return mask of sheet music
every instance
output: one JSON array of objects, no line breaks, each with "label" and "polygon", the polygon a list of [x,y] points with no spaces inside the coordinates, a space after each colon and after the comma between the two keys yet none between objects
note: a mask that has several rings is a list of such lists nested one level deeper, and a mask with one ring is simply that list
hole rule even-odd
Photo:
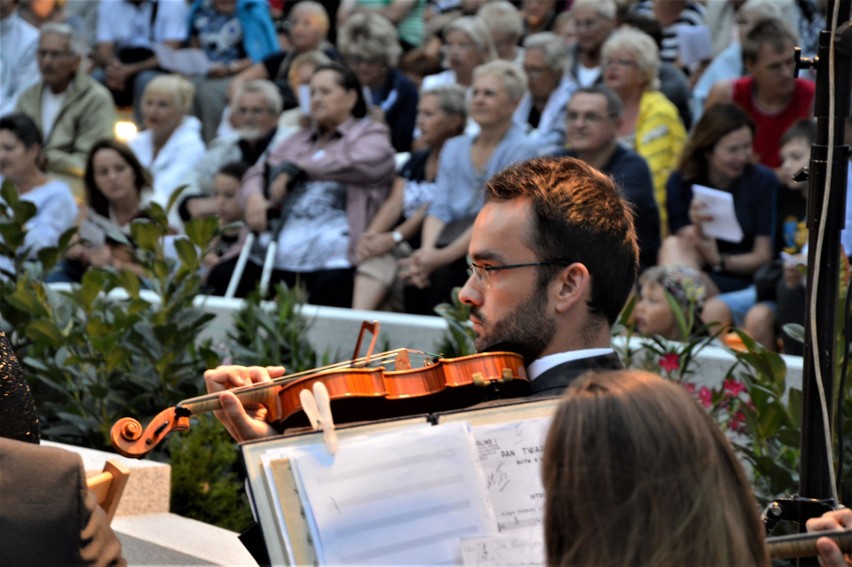
[{"label": "sheet music", "polygon": [[518,532],[493,536],[486,536],[462,539],[462,549],[463,565],[474,567],[492,567],[498,565],[504,567],[519,567],[523,566],[538,567],[545,564],[545,552],[542,532],[539,530],[522,535]]},{"label": "sheet music", "polygon": [[493,511],[489,505],[473,437],[467,423],[460,422],[439,426],[410,427],[397,431],[342,443],[336,455],[330,455],[323,445],[314,445],[295,451],[291,458],[300,492],[306,504],[305,509],[320,564],[339,565],[366,565],[459,564],[461,560],[460,537],[497,533]]},{"label": "sheet music", "polygon": [[694,198],[703,202],[706,206],[700,214],[711,216],[712,220],[702,223],[702,229],[706,235],[730,242],[741,242],[744,236],[742,228],[737,219],[732,194],[727,192],[700,185],[694,184],[692,188]]},{"label": "sheet music", "polygon": [[485,476],[488,495],[494,510],[500,532],[523,529],[540,529],[543,517],[544,503],[544,491],[540,476],[540,465],[545,438],[551,421],[550,417],[475,427],[473,431],[477,446],[479,461]]}]

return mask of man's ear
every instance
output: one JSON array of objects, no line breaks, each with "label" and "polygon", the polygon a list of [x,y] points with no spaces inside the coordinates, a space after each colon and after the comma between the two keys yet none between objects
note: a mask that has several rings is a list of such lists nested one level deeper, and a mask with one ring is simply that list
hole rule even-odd
[{"label": "man's ear", "polygon": [[565,267],[556,275],[551,283],[551,290],[554,307],[558,314],[570,311],[580,302],[586,302],[591,294],[591,275],[586,266],[581,263],[575,263]]}]

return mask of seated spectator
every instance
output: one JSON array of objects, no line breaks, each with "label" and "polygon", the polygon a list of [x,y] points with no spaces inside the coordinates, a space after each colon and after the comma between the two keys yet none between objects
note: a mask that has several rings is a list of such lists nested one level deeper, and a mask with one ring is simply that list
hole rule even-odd
[{"label": "seated spectator", "polygon": [[97,28],[94,77],[108,87],[118,106],[134,106],[134,115],[138,124],[142,124],[142,115],[139,107],[148,82],[161,73],[158,60],[152,49],[155,44],[162,44],[178,50],[187,39],[187,20],[188,4],[183,0],[110,0],[99,3]]},{"label": "seated spectator", "polygon": [[623,143],[633,149],[647,161],[653,176],[655,196],[663,228],[667,226],[666,182],[676,165],[686,138],[686,132],[675,106],[657,89],[659,84],[658,73],[659,57],[657,47],[653,39],[645,33],[633,28],[621,28],[612,34],[602,48],[606,86],[617,92],[623,103],[623,118],[618,133]]},{"label": "seated spectator", "polygon": [[622,117],[622,103],[613,91],[602,85],[578,89],[571,98],[567,107],[567,133],[568,151],[562,150],[559,154],[578,158],[612,177],[622,190],[632,206],[635,218],[635,225],[640,252],[640,271],[657,264],[657,254],[660,244],[660,214],[655,200],[651,172],[645,160],[634,151],[621,145],[618,140],[618,131]]},{"label": "seated spectator", "polygon": [[[775,231],[776,238],[775,247],[776,253],[785,253],[787,259],[783,261],[783,275],[768,289],[755,294],[756,304],[749,309],[742,324],[746,333],[769,350],[777,350],[779,332],[784,340],[785,353],[802,355],[802,344],[781,332],[779,327],[789,323],[805,324],[805,277],[807,261],[806,247],[808,242],[807,214],[808,181],[795,181],[793,176],[809,165],[811,146],[816,140],[816,124],[811,120],[804,120],[794,124],[785,134],[781,142],[782,165],[780,169],[782,182],[778,190],[778,201]],[[707,316],[725,325],[733,324],[733,316],[724,304],[718,305],[714,304],[707,307],[715,310]]]},{"label": "seated spectator", "polygon": [[189,46],[202,49],[212,64],[206,76],[191,78],[196,89],[192,112],[202,121],[202,131],[205,142],[213,141],[223,112],[228,102],[229,85],[235,75],[278,51],[278,41],[266,0],[194,0],[190,8],[188,19]]},{"label": "seated spectator", "polygon": [[751,17],[743,11],[753,9],[763,4],[769,4],[773,6],[762,15],[780,18],[784,21],[795,22],[800,15],[800,11],[796,6],[798,0],[759,0],[755,2],[748,0],[733,2],[726,0],[705,0],[706,11],[705,18],[706,23],[713,33],[713,41],[712,50],[714,58],[734,45],[741,43],[745,30],[751,23]]},{"label": "seated spectator", "polygon": [[390,21],[397,30],[402,48],[406,51],[419,47],[423,41],[424,27],[423,17],[425,5],[424,0],[383,0],[379,1],[371,0],[342,0],[337,12],[337,18],[338,30],[342,29],[353,15],[360,14],[377,14]]},{"label": "seated spectator", "polygon": [[520,5],[520,10],[523,16],[525,28],[525,35],[530,35],[551,30],[554,22],[557,16],[556,4],[556,0],[521,0]]},{"label": "seated spectator", "polygon": [[[143,166],[150,171],[153,178],[153,192],[148,199],[166,209],[174,190],[190,181],[196,165],[204,156],[205,147],[200,134],[200,123],[197,118],[188,115],[195,89],[189,81],[177,75],[156,76],[146,87],[142,101],[143,117],[145,128],[129,145]],[[175,229],[181,225],[176,205],[169,212],[169,222]]]},{"label": "seated spectator", "polygon": [[421,247],[405,260],[401,275],[408,285],[405,291],[405,308],[408,313],[432,314],[435,306],[450,299],[450,290],[463,284],[467,277],[465,258],[470,239],[473,220],[483,205],[485,182],[495,174],[514,163],[526,160],[536,156],[536,146],[528,140],[522,128],[513,122],[513,114],[526,88],[526,77],[516,65],[497,59],[474,70],[470,117],[479,127],[479,133],[474,137],[463,135],[447,141],[441,152],[435,194],[422,229]]},{"label": "seated spectator", "polygon": [[[730,444],[711,417],[693,400],[682,385],[639,370],[624,370],[585,374],[569,386],[558,407],[544,445],[542,479],[545,493],[544,532],[547,565],[624,565],[648,567],[670,565],[713,567],[724,565],[770,566],[770,562],[755,495]],[[611,534],[619,534],[619,545],[613,545]]]},{"label": "seated spectator", "polygon": [[[73,226],[78,210],[70,188],[63,182],[48,177],[43,170],[44,159],[41,133],[32,119],[22,114],[12,114],[0,118],[0,184],[6,181],[13,183],[21,199],[32,203],[36,208],[36,213],[26,224],[26,234],[22,249],[18,252],[35,261],[39,250],[57,245],[61,235]],[[0,277],[6,277],[13,268],[12,259],[0,256]],[[0,198],[0,208],[6,204]]]},{"label": "seated spectator", "polygon": [[389,126],[391,135],[391,142],[397,153],[410,151],[414,128],[418,96],[417,87],[396,68],[402,51],[395,30],[389,21],[375,12],[353,14],[338,31],[338,48],[346,63],[355,73],[359,81],[369,92],[368,104],[370,117]]},{"label": "seated spectator", "polygon": [[237,256],[242,246],[244,233],[242,229],[244,213],[239,200],[239,191],[243,177],[249,166],[243,162],[236,161],[223,164],[216,173],[213,179],[213,199],[215,200],[219,231],[212,241],[203,259],[203,266],[209,271],[222,261]]},{"label": "seated spectator", "polygon": [[[381,207],[359,241],[356,249],[358,266],[354,282],[353,308],[373,310],[383,306],[390,292],[396,289],[398,269],[397,259],[409,255],[413,248],[419,248],[423,220],[434,195],[440,154],[445,142],[463,131],[467,118],[465,92],[459,85],[448,85],[422,92],[418,106],[417,126],[421,133],[420,140],[425,147],[413,153],[396,178],[389,198]],[[390,297],[390,304],[398,310],[402,310],[401,297]]]},{"label": "seated spectator", "polygon": [[[703,112],[706,100],[713,85],[718,82],[743,77],[746,73],[743,57],[742,46],[746,33],[752,24],[760,19],[777,18],[783,21],[795,21],[795,19],[784,19],[782,13],[787,5],[794,8],[793,0],[748,0],[738,7],[736,3],[725,0],[716,0],[708,3],[708,17],[712,14],[716,14],[720,8],[724,10],[732,16],[736,14],[736,36],[717,30],[716,40],[724,40],[724,48],[713,58],[696,83],[692,93],[692,107],[693,117],[696,121]],[[734,27],[725,27],[730,32],[734,31]]]},{"label": "seated spectator", "polygon": [[715,84],[708,95],[705,109],[721,102],[732,102],[744,110],[755,124],[754,150],[759,163],[776,170],[780,165],[780,140],[786,130],[798,120],[812,116],[815,87],[811,81],[793,76],[796,38],[785,23],[775,18],[757,20],[749,29],[742,44],[743,59],[750,76],[722,81]]},{"label": "seated spectator", "polygon": [[253,80],[240,85],[234,100],[232,115],[241,122],[236,136],[221,136],[212,142],[206,152],[193,169],[192,178],[179,207],[180,216],[183,221],[215,215],[217,211],[216,199],[213,195],[213,180],[219,169],[228,162],[239,161],[252,165],[265,159],[270,149],[292,134],[293,130],[279,127],[279,118],[282,103],[279,91],[271,82],[264,80]]},{"label": "seated spectator", "polygon": [[86,47],[67,24],[57,23],[46,23],[41,29],[37,55],[41,80],[23,93],[18,101],[17,109],[33,119],[41,131],[45,142],[43,150],[47,159],[47,172],[69,184],[77,195],[82,196],[83,190],[82,180],[87,154],[96,140],[112,137],[116,116],[112,98],[108,90],[80,69],[81,60],[85,55]]},{"label": "seated spectator", "polygon": [[[659,89],[677,109],[682,122],[686,130],[690,129],[692,122],[692,115],[690,106],[691,86],[688,78],[681,68],[672,63],[661,61],[658,69]],[[623,24],[637,29],[649,35],[654,41],[658,48],[662,47],[663,31],[659,22],[642,15],[628,12],[623,19]]]},{"label": "seated spectator", "polygon": [[550,31],[528,36],[524,42],[523,68],[528,78],[528,91],[521,100],[515,112],[515,121],[523,126],[528,132],[530,139],[540,147],[543,153],[563,146],[565,142],[565,110],[567,102],[577,87],[575,81],[564,71],[567,52],[562,39]]},{"label": "seated spectator", "polygon": [[603,73],[601,49],[615,28],[617,8],[615,0],[575,0],[570,11],[574,19],[577,37],[572,59],[570,73],[577,83],[582,86],[589,86],[603,81]]},{"label": "seated spectator", "polygon": [[[300,283],[306,287],[309,300],[312,304],[351,307],[355,258],[355,245],[388,194],[394,173],[393,149],[390,143],[387,127],[366,117],[367,109],[361,86],[352,71],[340,64],[333,63],[318,67],[311,80],[311,126],[293,135],[271,151],[267,162],[255,164],[246,174],[241,191],[248,226],[252,231],[267,232],[258,240],[263,247],[273,240],[278,244],[270,284],[284,282],[291,287]],[[262,272],[261,259],[254,258],[247,263],[236,292],[236,296],[244,296],[255,288]],[[208,281],[215,294],[224,295],[236,261],[220,263],[209,275]],[[265,167],[270,167],[269,186],[264,179]]]},{"label": "seated spectator", "polygon": [[88,156],[85,173],[86,205],[77,220],[78,230],[73,243],[66,252],[64,260],[44,280],[49,283],[64,282],[79,283],[88,267],[111,267],[116,269],[127,268],[143,278],[147,275],[136,261],[132,245],[130,225],[133,220],[148,217],[141,209],[143,192],[151,189],[152,177],[128,147],[122,143],[112,140],[102,140],[95,143]]},{"label": "seated spectator", "polygon": [[[706,291],[701,272],[693,268],[685,266],[653,266],[642,273],[639,279],[640,290],[634,313],[637,331],[644,336],[656,336],[675,341],[684,341],[697,334],[703,326],[701,315],[706,297]],[[674,299],[681,311],[682,320],[686,323],[687,332],[685,336],[678,321],[679,317],[673,311],[667,295]]]},{"label": "seated spectator", "polygon": [[288,34],[290,48],[286,51],[276,53],[250,66],[235,77],[230,86],[231,100],[240,84],[251,80],[262,79],[270,80],[279,88],[282,98],[284,111],[299,106],[297,93],[291,89],[289,79],[290,68],[294,58],[302,53],[320,50],[333,60],[339,59],[338,51],[326,40],[329,29],[329,16],[324,6],[318,2],[308,0],[297,3],[290,12]]},{"label": "seated spectator", "polygon": [[641,0],[629,9],[635,13],[649,17],[659,22],[663,29],[663,40],[659,55],[660,61],[676,64],[689,75],[693,72],[700,74],[701,69],[709,60],[711,54],[708,54],[708,61],[702,61],[692,65],[687,65],[682,61],[681,34],[681,29],[685,27],[695,28],[701,26],[706,27],[706,9],[703,2],[691,0]]},{"label": "seated spectator", "polygon": [[14,111],[19,96],[25,89],[37,80],[38,74],[36,55],[39,36],[38,29],[20,17],[17,10],[18,0],[5,0],[0,3],[0,116],[6,115]]},{"label": "seated spectator", "polygon": [[[660,253],[660,265],[686,265],[704,271],[709,298],[722,293],[721,298],[734,313],[741,312],[741,317],[754,301],[753,277],[758,268],[769,262],[773,255],[772,224],[775,212],[777,180],[773,172],[764,166],[752,163],[752,142],[754,124],[740,108],[731,104],[721,104],[709,108],[698,122],[685,147],[678,169],[671,176],[667,185],[667,199],[671,236],[664,240]],[[743,237],[739,242],[712,237],[704,231],[703,224],[713,219],[703,210],[707,205],[693,194],[693,185],[700,185],[731,193],[738,223],[742,229]]]},{"label": "seated spectator", "polygon": [[483,64],[497,58],[497,53],[487,27],[480,18],[473,16],[464,16],[450,22],[444,29],[444,43],[443,50],[445,71],[437,74],[424,77],[421,89],[428,90],[445,84],[458,84],[466,88],[471,87],[474,69]]},{"label": "seated spectator", "polygon": [[572,11],[569,10],[558,15],[554,23],[553,32],[560,36],[563,40],[566,48],[569,52],[572,52],[577,42],[577,26],[575,17]]},{"label": "seated spectator", "polygon": [[477,11],[477,15],[487,26],[497,53],[498,58],[522,65],[524,57],[524,50],[518,46],[524,34],[524,21],[518,9],[507,0],[498,0],[486,3]]}]

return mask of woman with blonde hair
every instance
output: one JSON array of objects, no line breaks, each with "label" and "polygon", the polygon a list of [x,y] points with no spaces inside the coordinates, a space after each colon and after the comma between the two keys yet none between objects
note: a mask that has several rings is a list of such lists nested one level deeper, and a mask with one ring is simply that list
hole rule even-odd
[{"label": "woman with blonde hair", "polygon": [[644,371],[625,370],[583,375],[568,387],[555,415],[545,444],[542,471],[545,494],[544,538],[548,565],[620,565],[643,566],[674,565],[706,566],[731,565],[769,566],[768,552],[754,494],[735,455],[724,435],[681,385]]},{"label": "woman with blonde hair", "polygon": [[457,19],[448,24],[443,30],[444,40],[443,52],[444,56],[444,64],[447,70],[437,74],[424,77],[421,87],[424,91],[445,84],[458,84],[466,88],[472,85],[474,68],[498,58],[494,44],[487,26],[481,18],[474,16],[465,16]]},{"label": "woman with blonde hair", "polygon": [[[205,146],[201,136],[201,123],[196,117],[188,115],[196,89],[188,80],[178,75],[159,75],[146,86],[142,100],[142,112],[145,129],[129,145],[140,162],[153,175],[153,191],[149,199],[165,208],[172,194],[178,187],[191,181],[195,166],[205,154]],[[169,216],[170,224],[176,227],[180,226],[179,215],[175,206]]]},{"label": "woman with blonde hair", "polygon": [[405,290],[405,310],[410,313],[432,314],[435,306],[450,299],[452,289],[467,281],[467,265],[465,261],[474,217],[483,206],[485,182],[495,174],[512,164],[536,157],[538,147],[513,120],[514,113],[527,88],[526,75],[517,65],[503,60],[495,60],[476,68],[473,75],[469,113],[469,118],[475,122],[479,131],[474,136],[468,133],[450,139],[444,144],[439,161],[434,195],[422,227],[420,248],[403,261],[401,276],[408,285]]},{"label": "woman with blonde hair", "polygon": [[664,233],[667,225],[666,206],[666,183],[671,172],[675,168],[687,135],[676,106],[659,91],[659,50],[654,40],[648,35],[634,28],[623,27],[616,30],[602,46],[602,62],[604,83],[618,94],[623,103],[622,119],[618,134],[622,142],[645,158],[652,173],[655,194]]}]

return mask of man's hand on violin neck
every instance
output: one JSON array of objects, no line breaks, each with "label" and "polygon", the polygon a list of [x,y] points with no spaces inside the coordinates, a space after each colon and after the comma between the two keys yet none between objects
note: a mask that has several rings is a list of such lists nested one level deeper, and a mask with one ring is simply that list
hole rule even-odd
[{"label": "man's hand on violin neck", "polygon": [[267,407],[255,402],[244,402],[228,390],[266,383],[285,374],[285,367],[269,367],[221,366],[207,371],[203,374],[208,393],[220,393],[220,402],[222,409],[213,411],[215,415],[235,440],[243,441],[276,435],[276,430],[269,424]]}]

